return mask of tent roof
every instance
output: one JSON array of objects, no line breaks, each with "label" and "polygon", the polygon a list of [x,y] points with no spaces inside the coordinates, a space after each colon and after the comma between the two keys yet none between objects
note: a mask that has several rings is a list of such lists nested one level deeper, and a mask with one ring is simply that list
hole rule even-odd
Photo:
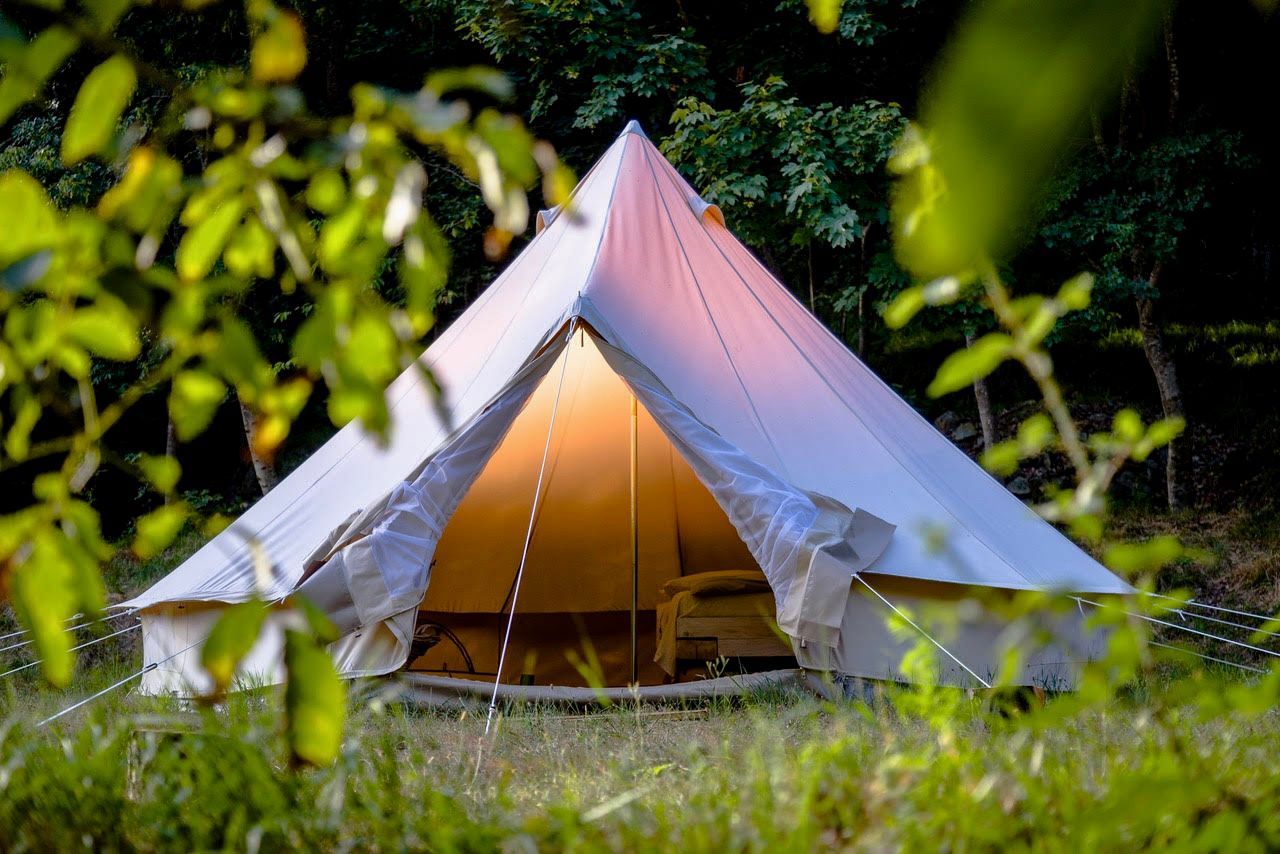
[{"label": "tent roof", "polygon": [[871,568],[876,572],[920,579],[1018,589],[1067,589],[1084,592],[1127,592],[1130,588],[1021,503],[913,410],[817,320],[729,231],[719,210],[703,201],[632,121],[582,180],[566,213],[544,212],[540,232],[476,301],[421,357],[440,383],[450,423],[442,421],[431,391],[414,368],[406,371],[386,391],[391,415],[390,440],[384,447],[353,423],[341,430],[230,527],[128,606],[139,608],[165,601],[240,601],[255,590],[248,540],[261,542],[276,568],[273,595],[290,591],[303,571],[303,559],[352,513],[379,500],[439,449],[453,429],[474,419],[574,316],[587,321],[603,340],[647,369],[703,423],[786,482],[866,510],[898,526],[888,549]]}]

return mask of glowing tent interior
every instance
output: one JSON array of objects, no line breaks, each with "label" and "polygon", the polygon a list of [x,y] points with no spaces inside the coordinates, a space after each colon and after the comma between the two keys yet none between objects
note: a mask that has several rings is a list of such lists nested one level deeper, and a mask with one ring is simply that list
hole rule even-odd
[{"label": "glowing tent interior", "polygon": [[[330,648],[340,672],[352,677],[410,668],[492,680],[506,647],[503,683],[583,684],[573,656],[596,657],[608,685],[670,681],[672,651],[659,642],[661,603],[674,581],[730,571],[758,572],[778,641],[804,667],[870,677],[894,677],[906,644],[885,627],[886,604],[955,606],[971,588],[1122,594],[1132,589],[1037,517],[936,431],[820,324],[730,233],[719,210],[701,200],[632,122],[581,182],[566,213],[543,211],[535,239],[422,357],[441,386],[440,401],[413,366],[387,390],[392,432],[384,447],[349,424],[223,533],[126,607],[139,611],[144,633],[145,692],[191,693],[206,686],[196,646],[228,603],[305,593],[329,612],[346,634]],[[1053,640],[1037,644],[1008,636],[994,613],[967,606],[945,640],[953,657],[937,678],[961,685],[996,669],[1007,643],[1028,643],[1019,682],[1069,682],[1075,664],[1094,655],[1097,640],[1074,614],[1046,616]],[[280,658],[282,613],[273,610],[267,629],[241,669],[247,679],[275,680]],[[259,544],[277,570],[266,590],[257,581],[249,542]]]}]

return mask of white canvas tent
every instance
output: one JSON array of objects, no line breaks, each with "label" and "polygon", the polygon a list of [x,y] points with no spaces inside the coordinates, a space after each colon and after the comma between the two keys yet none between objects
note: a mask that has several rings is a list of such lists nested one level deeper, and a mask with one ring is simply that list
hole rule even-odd
[{"label": "white canvas tent", "polygon": [[[353,423],[340,431],[235,523],[126,607],[139,610],[144,631],[145,691],[187,693],[205,687],[196,646],[225,606],[256,595],[250,541],[258,543],[276,569],[267,597],[286,598],[303,580],[348,632],[330,651],[346,676],[389,673],[405,665],[415,621],[426,596],[435,610],[500,615],[510,610],[516,572],[525,563],[517,616],[564,613],[625,620],[632,596],[628,464],[631,396],[638,400],[639,609],[652,610],[659,585],[672,576],[752,562],[764,570],[775,598],[777,619],[804,665],[873,677],[892,676],[904,647],[884,628],[885,607],[851,581],[858,572],[895,603],[956,602],[969,587],[1124,594],[1132,589],[1026,508],[925,421],[816,320],[730,233],[719,210],[703,201],[632,122],[581,181],[568,214],[540,213],[537,237],[421,357],[441,385],[442,402],[413,367],[389,387],[390,442],[383,446]],[[948,648],[977,672],[994,670],[1001,654],[1001,624],[991,614],[970,612],[948,639]],[[1057,643],[1029,652],[1023,680],[1033,682],[1091,655],[1089,635],[1070,617],[1056,619]],[[276,679],[281,641],[276,615],[243,668],[253,678]],[[949,667],[940,678],[963,683],[966,674]]]}]

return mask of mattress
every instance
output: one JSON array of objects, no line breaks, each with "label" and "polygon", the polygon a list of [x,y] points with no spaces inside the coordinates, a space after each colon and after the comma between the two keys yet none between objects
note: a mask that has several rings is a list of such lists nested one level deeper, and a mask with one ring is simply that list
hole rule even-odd
[{"label": "mattress", "polygon": [[686,583],[698,576],[685,576],[678,580],[681,584],[667,591],[673,594],[670,600],[658,604],[656,615],[656,648],[654,660],[669,675],[676,676],[678,635],[677,624],[682,617],[745,617],[765,615],[772,618],[776,610],[775,598],[761,572],[751,571],[701,574],[709,577],[691,585]]}]

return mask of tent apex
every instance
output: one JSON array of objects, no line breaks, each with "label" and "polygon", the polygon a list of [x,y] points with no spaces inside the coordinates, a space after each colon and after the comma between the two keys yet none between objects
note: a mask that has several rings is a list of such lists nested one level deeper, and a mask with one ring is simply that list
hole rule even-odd
[{"label": "tent apex", "polygon": [[636,119],[630,119],[624,128],[621,135],[625,135],[629,133],[633,133],[638,135],[647,139],[647,136],[640,124]]}]

